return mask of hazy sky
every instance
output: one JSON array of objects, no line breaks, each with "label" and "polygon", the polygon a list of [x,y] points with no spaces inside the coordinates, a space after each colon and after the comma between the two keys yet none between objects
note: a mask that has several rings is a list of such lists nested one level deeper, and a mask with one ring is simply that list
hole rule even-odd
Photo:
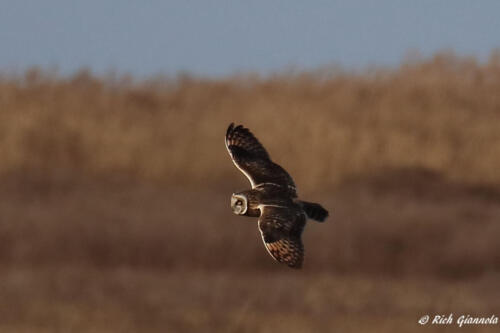
[{"label": "hazy sky", "polygon": [[70,73],[84,66],[100,73],[111,69],[141,75],[162,73],[171,74],[184,70],[203,75],[223,75],[250,70],[266,73],[287,67],[310,68],[328,64],[339,64],[350,68],[371,65],[397,65],[409,50],[419,50],[423,56],[444,48],[453,49],[460,54],[475,55],[484,60],[492,49],[500,47],[500,0],[440,0],[315,1],[293,0],[283,1],[261,0],[206,1],[169,1],[165,0],[121,1],[91,0],[79,1],[57,0],[8,1],[0,0],[0,71],[22,70],[32,65],[57,66],[62,73]]}]

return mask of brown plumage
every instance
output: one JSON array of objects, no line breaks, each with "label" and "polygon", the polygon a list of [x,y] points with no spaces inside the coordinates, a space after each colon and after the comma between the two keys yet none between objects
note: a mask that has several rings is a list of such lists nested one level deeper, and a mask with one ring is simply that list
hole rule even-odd
[{"label": "brown plumage", "polygon": [[302,201],[298,199],[295,183],[288,173],[280,166],[272,161],[264,147],[250,131],[241,125],[235,127],[232,123],[227,130],[225,139],[226,147],[236,167],[249,179],[252,189],[232,194],[231,206],[235,214],[254,217],[259,217],[258,224],[266,249],[274,259],[293,268],[301,268],[304,255],[304,248],[300,238],[308,217],[320,222],[327,218],[329,212],[319,204]]}]

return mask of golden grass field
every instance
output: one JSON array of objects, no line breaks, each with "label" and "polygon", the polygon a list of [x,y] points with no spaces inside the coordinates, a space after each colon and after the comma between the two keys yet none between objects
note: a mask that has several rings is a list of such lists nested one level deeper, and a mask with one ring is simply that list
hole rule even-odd
[{"label": "golden grass field", "polygon": [[[188,75],[141,80],[115,75],[98,77],[85,70],[67,78],[35,68],[23,74],[0,74],[0,332],[457,332],[458,326],[418,325],[417,320],[424,314],[500,316],[500,54],[494,53],[486,63],[443,53],[429,59],[409,61],[394,69],[368,69],[355,73],[329,67],[312,72],[285,72],[263,77],[251,74],[210,80]],[[322,203],[332,214],[325,224],[309,223],[303,236],[307,254],[302,271],[291,270],[274,262],[264,250],[255,219],[234,216],[229,207],[230,193],[250,186],[230,161],[222,139],[230,122],[241,123],[250,128],[267,148],[272,158],[292,173],[302,199]],[[498,331],[498,326],[467,326],[461,331]]]}]

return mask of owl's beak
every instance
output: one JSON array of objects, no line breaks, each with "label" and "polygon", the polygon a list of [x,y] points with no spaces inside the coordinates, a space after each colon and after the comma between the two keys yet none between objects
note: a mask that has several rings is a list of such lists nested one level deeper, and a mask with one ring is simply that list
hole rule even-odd
[{"label": "owl's beak", "polygon": [[234,214],[239,215],[238,213],[239,207],[235,205],[235,204],[237,200],[238,199],[233,196],[231,198],[231,207]]}]

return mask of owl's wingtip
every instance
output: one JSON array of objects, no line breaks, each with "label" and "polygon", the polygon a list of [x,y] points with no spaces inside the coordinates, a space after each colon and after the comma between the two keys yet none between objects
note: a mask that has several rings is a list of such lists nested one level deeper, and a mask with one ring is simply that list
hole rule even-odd
[{"label": "owl's wingtip", "polygon": [[296,270],[301,270],[302,268],[302,262],[300,262],[300,263],[288,265],[288,267],[293,269]]},{"label": "owl's wingtip", "polygon": [[226,137],[231,133],[234,127],[234,122],[231,122],[227,129],[226,133]]}]

